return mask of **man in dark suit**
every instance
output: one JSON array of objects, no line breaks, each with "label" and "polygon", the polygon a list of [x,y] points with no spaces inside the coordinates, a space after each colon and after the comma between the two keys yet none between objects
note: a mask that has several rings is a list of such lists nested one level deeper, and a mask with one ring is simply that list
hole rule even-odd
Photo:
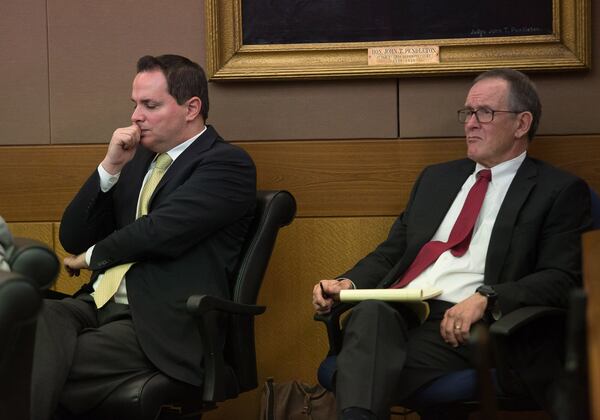
[{"label": "man in dark suit", "polygon": [[90,410],[120,384],[137,374],[157,369],[175,379],[195,385],[202,385],[202,371],[200,338],[193,319],[186,312],[186,298],[193,294],[207,294],[228,298],[230,284],[253,212],[256,199],[256,177],[254,163],[245,151],[225,142],[212,127],[204,125],[208,114],[207,80],[200,65],[180,56],[166,55],[157,57],[146,56],[139,59],[131,96],[134,106],[131,126],[115,130],[103,160],[67,207],[61,221],[60,238],[63,247],[73,255],[63,261],[73,275],[85,268],[94,271],[91,280],[75,297],[56,301],[47,300],[38,326],[32,392],[33,419],[48,419],[60,403],[67,411],[78,414]]},{"label": "man in dark suit", "polygon": [[[342,419],[388,418],[392,402],[404,401],[422,386],[447,373],[468,368],[470,356],[467,344],[470,327],[475,323],[498,317],[524,305],[546,305],[565,308],[569,290],[581,284],[580,235],[591,226],[589,189],[582,180],[527,155],[527,148],[534,136],[541,113],[541,106],[534,86],[526,76],[514,70],[503,69],[486,72],[476,78],[458,115],[465,128],[468,159],[434,165],[425,169],[416,182],[405,210],[393,225],[386,240],[339,278],[322,280],[313,290],[313,305],[318,312],[328,312],[343,288],[387,288],[398,284],[408,288],[440,288],[443,294],[430,301],[431,315],[420,325],[404,307],[379,301],[364,301],[354,307],[345,327],[343,346],[337,359],[336,394]],[[527,390],[543,404],[547,396],[548,385],[559,362],[554,355],[556,350],[530,339],[514,357],[517,371]],[[466,208],[472,186],[481,182],[484,172],[491,176],[469,235],[456,246],[451,244],[454,231]],[[425,264],[423,254],[441,244],[441,252]]]}]

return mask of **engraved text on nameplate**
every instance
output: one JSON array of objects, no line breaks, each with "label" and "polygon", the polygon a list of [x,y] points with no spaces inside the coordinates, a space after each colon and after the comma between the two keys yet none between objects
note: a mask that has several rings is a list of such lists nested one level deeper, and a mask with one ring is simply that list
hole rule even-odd
[{"label": "engraved text on nameplate", "polygon": [[402,65],[425,64],[435,64],[439,63],[439,46],[425,45],[427,46],[413,46],[391,47],[374,47],[368,48],[368,66],[389,65]]}]

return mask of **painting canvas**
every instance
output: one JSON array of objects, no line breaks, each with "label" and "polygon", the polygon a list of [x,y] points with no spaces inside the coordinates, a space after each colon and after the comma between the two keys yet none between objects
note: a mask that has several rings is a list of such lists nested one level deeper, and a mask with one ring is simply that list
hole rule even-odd
[{"label": "painting canvas", "polygon": [[361,1],[333,0],[308,1],[304,0],[243,0],[242,8],[243,45],[255,45],[312,43],[365,42],[469,38],[534,35],[552,35],[552,0],[513,0],[493,1],[461,0],[457,1],[437,0],[367,0]]},{"label": "painting canvas", "polygon": [[[590,0],[505,0],[501,1],[479,0],[336,0],[206,0],[207,70],[210,79],[214,81],[242,80],[335,78],[346,77],[378,77],[429,76],[476,73],[490,68],[509,67],[527,71],[588,70],[591,62],[591,41]],[[409,51],[435,51],[435,60],[403,60],[401,54]],[[371,60],[372,53],[391,50],[396,55],[382,60]]]}]

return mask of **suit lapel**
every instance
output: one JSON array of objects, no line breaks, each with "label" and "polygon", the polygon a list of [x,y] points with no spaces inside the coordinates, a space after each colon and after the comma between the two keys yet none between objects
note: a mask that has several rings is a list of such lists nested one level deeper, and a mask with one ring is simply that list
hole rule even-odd
[{"label": "suit lapel", "polygon": [[191,163],[201,154],[212,147],[217,138],[217,134],[212,126],[207,126],[206,131],[199,136],[195,140],[172,164],[160,181],[150,198],[148,208],[150,209],[154,198],[170,180],[180,174],[183,169],[191,167]]},{"label": "suit lapel", "polygon": [[461,189],[467,178],[473,173],[475,166],[473,161],[466,159],[460,162],[456,170],[447,171],[442,178],[436,181],[430,191],[425,192],[426,196],[424,202],[425,206],[415,216],[417,219],[415,225],[419,227],[414,241],[407,245],[416,247],[417,253],[423,245],[431,239],[439,227]]},{"label": "suit lapel", "polygon": [[484,279],[484,283],[492,285],[498,283],[501,272],[511,241],[512,236],[516,221],[522,207],[536,183],[537,171],[537,167],[531,159],[526,158],[516,174],[509,188],[498,213],[492,232],[486,258],[486,265]]}]

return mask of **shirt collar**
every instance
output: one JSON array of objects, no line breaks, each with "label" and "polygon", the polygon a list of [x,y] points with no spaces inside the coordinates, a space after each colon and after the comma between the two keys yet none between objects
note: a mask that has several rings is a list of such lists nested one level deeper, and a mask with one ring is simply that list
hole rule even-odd
[{"label": "shirt collar", "polygon": [[524,151],[523,153],[516,157],[510,160],[501,163],[491,168],[487,168],[477,162],[475,169],[475,173],[477,173],[483,169],[491,169],[492,173],[492,181],[497,180],[505,176],[514,175],[517,171],[525,159],[528,152]]},{"label": "shirt collar", "polygon": [[207,130],[207,126],[204,126],[204,129],[187,140],[179,144],[173,148],[166,152],[171,158],[173,162],[201,135]]}]

